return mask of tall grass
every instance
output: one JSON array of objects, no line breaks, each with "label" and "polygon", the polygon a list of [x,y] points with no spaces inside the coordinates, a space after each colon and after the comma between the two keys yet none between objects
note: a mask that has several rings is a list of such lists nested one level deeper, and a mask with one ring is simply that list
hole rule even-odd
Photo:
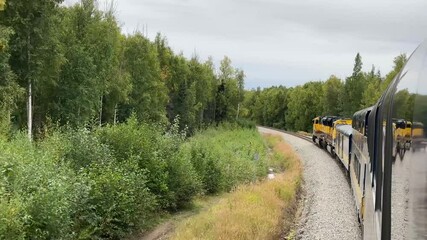
[{"label": "tall grass", "polygon": [[266,175],[267,171],[267,153],[265,145],[262,139],[256,130],[252,129],[236,128],[231,128],[227,125],[222,127],[209,129],[195,136],[188,142],[182,146],[182,150],[191,161],[202,182],[205,193],[212,194],[231,190],[237,185],[243,183],[250,183]]},{"label": "tall grass", "polygon": [[280,158],[281,165],[286,166],[283,172],[277,175],[274,180],[263,181],[240,186],[234,191],[224,196],[219,202],[209,209],[179,224],[172,238],[176,240],[185,239],[278,239],[283,232],[288,232],[292,224],[296,207],[297,195],[300,187],[302,170],[300,162],[298,158],[289,145],[285,144],[279,137],[267,136],[267,142],[272,148],[276,158]]}]

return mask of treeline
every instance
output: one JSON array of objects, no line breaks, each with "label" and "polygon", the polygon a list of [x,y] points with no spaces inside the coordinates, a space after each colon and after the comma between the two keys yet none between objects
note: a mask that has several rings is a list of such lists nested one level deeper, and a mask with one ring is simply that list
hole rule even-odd
[{"label": "treeline", "polygon": [[[353,113],[363,108],[371,106],[377,102],[381,95],[387,88],[390,83],[403,67],[407,59],[405,54],[401,54],[394,59],[394,63],[393,70],[384,76],[373,66],[369,72],[362,72],[362,59],[359,53],[355,58],[355,62],[352,75],[343,80],[333,75],[325,81],[312,81],[300,86],[289,88],[282,86],[263,89],[258,89],[245,92],[244,109],[244,116],[253,120],[262,125],[292,130],[312,131],[312,125],[311,121],[314,117],[322,115],[331,115],[345,117],[352,117]],[[397,96],[402,101],[411,106],[410,102],[414,100],[414,95],[410,95],[408,91],[401,91]],[[407,111],[399,115],[404,116],[410,119],[410,109],[399,109],[399,111]]]},{"label": "treeline", "polygon": [[189,133],[204,125],[236,118],[239,113],[239,104],[243,101],[244,71],[232,67],[230,59],[226,57],[222,60],[219,69],[215,69],[212,59],[203,62],[196,55],[189,59],[172,51],[165,37],[158,34],[152,42],[140,32],[127,35],[122,34],[112,6],[106,11],[101,11],[97,6],[97,0],[84,0],[70,7],[62,5],[62,0],[7,0],[5,5],[4,0],[0,2],[0,72],[0,132],[5,133],[9,132],[11,127],[18,129],[28,128],[30,133],[43,133],[51,123],[78,127],[92,125],[112,124],[124,121],[134,112],[139,121],[169,123],[178,117],[181,129],[187,128]]}]

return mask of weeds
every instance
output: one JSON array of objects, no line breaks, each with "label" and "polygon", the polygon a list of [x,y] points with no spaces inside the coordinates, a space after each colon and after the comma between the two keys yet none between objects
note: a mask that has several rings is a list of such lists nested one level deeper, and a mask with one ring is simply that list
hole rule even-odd
[{"label": "weeds", "polygon": [[273,150],[273,155],[274,161],[268,163],[273,163],[284,167],[284,172],[277,174],[275,180],[262,181],[240,186],[234,191],[223,196],[218,203],[207,210],[200,213],[179,224],[172,238],[176,240],[183,239],[276,239],[283,235],[292,235],[290,230],[293,222],[296,209],[297,195],[300,189],[302,168],[298,158],[289,145],[285,144],[281,138],[277,136],[266,136],[267,143]]}]

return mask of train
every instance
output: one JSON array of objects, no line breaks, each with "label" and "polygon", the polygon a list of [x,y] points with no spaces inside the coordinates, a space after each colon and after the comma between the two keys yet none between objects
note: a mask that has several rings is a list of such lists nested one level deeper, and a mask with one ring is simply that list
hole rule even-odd
[{"label": "train", "polygon": [[[405,65],[393,80],[377,102],[372,106],[355,112],[351,118],[347,118],[336,116],[319,116],[312,119],[313,127],[312,139],[315,144],[325,149],[341,163],[349,177],[355,204],[355,210],[361,225],[363,239],[385,240],[394,239],[427,239],[427,92],[427,40],[419,45],[409,58]],[[405,99],[400,96],[410,96],[412,100]]]}]

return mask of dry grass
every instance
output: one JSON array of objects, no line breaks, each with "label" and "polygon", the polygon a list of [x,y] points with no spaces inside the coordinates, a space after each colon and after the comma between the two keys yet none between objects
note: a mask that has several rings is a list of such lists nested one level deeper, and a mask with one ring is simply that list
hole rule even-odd
[{"label": "dry grass", "polygon": [[286,171],[276,175],[275,180],[268,180],[248,185],[244,185],[237,188],[234,192],[226,194],[215,204],[205,211],[193,216],[178,224],[176,230],[171,239],[181,239],[185,240],[194,239],[275,239],[284,234],[288,234],[293,221],[297,200],[297,196],[300,186],[302,169],[299,159],[290,146],[283,142],[280,137],[268,135],[265,137],[276,158],[280,158]]}]

